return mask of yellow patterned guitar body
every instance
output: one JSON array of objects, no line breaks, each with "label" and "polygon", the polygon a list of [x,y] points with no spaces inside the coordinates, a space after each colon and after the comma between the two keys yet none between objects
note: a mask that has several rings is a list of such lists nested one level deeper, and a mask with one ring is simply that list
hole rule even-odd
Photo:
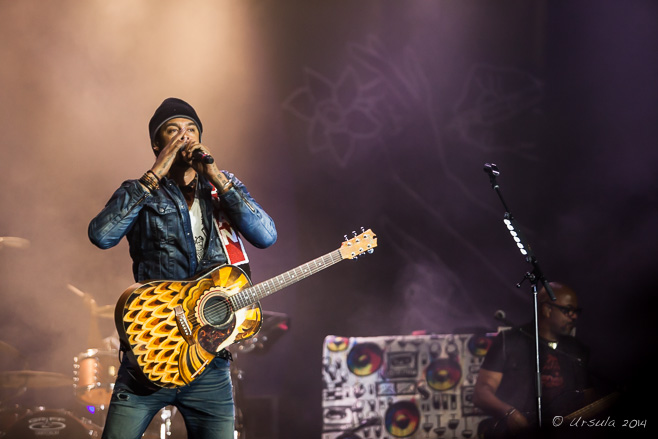
[{"label": "yellow patterned guitar body", "polygon": [[[184,281],[156,281],[134,284],[121,295],[115,310],[115,322],[122,345],[128,348],[127,354],[133,365],[137,367],[148,381],[159,387],[170,388],[180,387],[190,383],[198,376],[219,351],[236,342],[253,337],[259,330],[262,323],[262,312],[259,301],[244,307],[235,303],[235,295],[250,285],[249,279],[241,269],[230,264],[216,268],[196,279]],[[176,307],[181,311],[177,318]]]},{"label": "yellow patterned guitar body", "polygon": [[122,294],[115,309],[115,321],[120,339],[132,364],[141,371],[145,379],[159,387],[174,388],[189,384],[200,375],[216,353],[232,344],[252,337],[259,332],[262,322],[262,312],[259,300],[290,285],[346,259],[354,259],[366,253],[372,253],[377,244],[376,236],[369,228],[342,243],[340,248],[254,286],[240,268],[230,265],[215,268],[198,278],[184,281],[155,281],[135,284]]}]

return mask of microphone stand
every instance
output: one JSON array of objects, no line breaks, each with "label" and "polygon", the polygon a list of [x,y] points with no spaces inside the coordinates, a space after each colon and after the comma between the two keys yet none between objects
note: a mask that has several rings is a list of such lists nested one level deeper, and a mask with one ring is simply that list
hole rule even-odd
[{"label": "microphone stand", "polygon": [[494,164],[485,163],[483,172],[488,173],[492,187],[497,194],[505,210],[504,217],[504,222],[510,232],[526,261],[532,265],[532,270],[527,272],[519,283],[515,284],[518,289],[526,279],[530,282],[533,295],[534,315],[535,337],[535,362],[537,405],[537,421],[540,429],[542,425],[542,399],[541,376],[539,350],[538,305],[537,297],[538,293],[537,286],[538,282],[542,283],[552,301],[556,300],[554,293],[543,273],[536,258],[527,242],[523,236],[502,195],[499,184],[497,183],[496,178],[500,173],[498,167]]}]

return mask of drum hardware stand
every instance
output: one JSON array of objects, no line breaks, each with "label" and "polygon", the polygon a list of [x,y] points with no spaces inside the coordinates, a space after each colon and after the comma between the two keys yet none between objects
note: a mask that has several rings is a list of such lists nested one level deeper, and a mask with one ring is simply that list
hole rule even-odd
[{"label": "drum hardware stand", "polygon": [[503,197],[499,186],[495,178],[501,174],[496,164],[485,163],[484,168],[484,172],[489,176],[492,187],[497,194],[505,210],[504,217],[504,222],[525,260],[533,266],[532,270],[526,273],[521,281],[515,285],[518,289],[526,279],[530,282],[533,295],[535,337],[535,368],[536,380],[535,384],[537,399],[537,421],[540,429],[542,426],[542,400],[541,377],[539,350],[539,340],[537,286],[538,282],[542,283],[552,301],[556,300],[554,293],[540,268],[537,260],[522,234]]},{"label": "drum hardware stand", "polygon": [[[27,369],[28,364],[28,360],[20,351],[11,345],[1,340],[0,341],[0,356],[4,359],[10,358],[17,361],[20,365],[16,370],[18,371]],[[27,386],[16,387],[16,390],[4,392],[2,383],[0,386],[0,410],[4,402],[14,399],[26,393],[28,389]],[[2,372],[0,372],[0,384],[2,382]],[[0,236],[0,245],[2,241]]]},{"label": "drum hardware stand", "polygon": [[172,411],[168,405],[161,410],[160,415],[161,421],[159,439],[168,439],[171,435],[171,420],[173,416],[173,410],[176,410],[174,406]]}]

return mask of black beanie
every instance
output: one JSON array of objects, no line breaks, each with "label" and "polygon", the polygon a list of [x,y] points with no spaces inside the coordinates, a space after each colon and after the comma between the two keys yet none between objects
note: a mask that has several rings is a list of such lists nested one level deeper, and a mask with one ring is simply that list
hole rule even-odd
[{"label": "black beanie", "polygon": [[199,140],[200,140],[203,129],[201,122],[193,107],[181,99],[175,98],[167,98],[162,103],[155,111],[149,123],[149,133],[151,142],[153,142],[158,131],[163,124],[169,120],[179,117],[187,118],[195,122],[199,130]]}]

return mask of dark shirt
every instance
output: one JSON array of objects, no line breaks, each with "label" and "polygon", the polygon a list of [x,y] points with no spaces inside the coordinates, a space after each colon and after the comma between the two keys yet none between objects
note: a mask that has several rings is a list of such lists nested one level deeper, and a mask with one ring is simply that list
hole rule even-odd
[{"label": "dark shirt", "polygon": [[[503,374],[496,396],[531,417],[537,414],[536,364],[534,324],[503,331],[496,336],[480,368]],[[540,338],[539,351],[542,391],[542,414],[546,416],[565,415],[582,406],[583,392],[589,385],[587,368],[588,350],[582,343],[573,337],[565,336],[560,338],[555,349],[549,347],[547,341]]]}]

